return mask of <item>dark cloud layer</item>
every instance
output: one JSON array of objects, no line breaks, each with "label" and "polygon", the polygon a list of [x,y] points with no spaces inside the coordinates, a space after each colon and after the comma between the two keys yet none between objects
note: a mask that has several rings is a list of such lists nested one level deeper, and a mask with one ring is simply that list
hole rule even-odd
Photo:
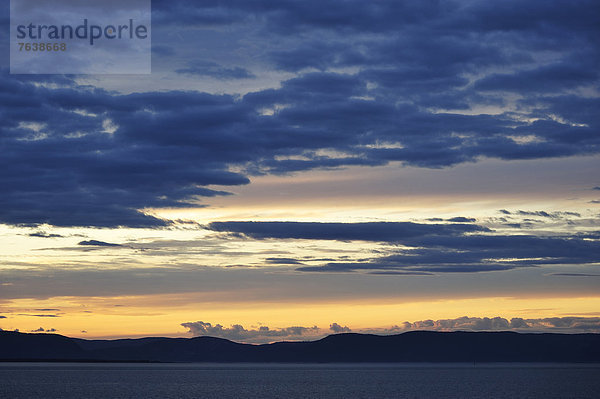
[{"label": "dark cloud layer", "polygon": [[224,80],[231,79],[243,79],[254,78],[254,75],[244,68],[240,67],[227,68],[212,62],[202,62],[189,65],[185,68],[178,69],[174,72],[181,74],[185,74],[201,76],[206,76]]},{"label": "dark cloud layer", "polygon": [[[489,229],[473,224],[421,224],[408,222],[356,223],[264,222],[213,222],[208,227],[215,231],[239,234],[255,239],[296,239],[362,241],[373,241],[400,244],[406,248],[391,251],[385,255],[375,255],[369,259],[328,263],[317,266],[302,266],[296,270],[308,272],[340,272],[363,271],[377,273],[417,274],[479,272],[508,270],[517,268],[544,265],[572,265],[597,263],[600,244],[599,240],[590,240],[587,234],[567,236],[563,235],[547,236],[494,234]],[[298,260],[287,258],[285,264],[302,263]]]},{"label": "dark cloud layer", "polygon": [[469,224],[423,224],[408,222],[377,222],[355,223],[329,223],[307,222],[242,222],[233,221],[229,222],[212,222],[207,226],[211,231],[236,233],[256,239],[274,238],[279,239],[307,239],[348,241],[352,240],[373,241],[386,241],[391,242],[432,235],[444,235],[451,236],[471,232],[489,231],[485,227]]},{"label": "dark cloud layer", "polygon": [[42,231],[36,231],[38,232],[30,233],[29,235],[30,237],[49,238],[62,238],[63,236],[59,234],[49,233]]},{"label": "dark cloud layer", "polygon": [[89,240],[85,241],[82,241],[78,243],[78,245],[85,246],[90,246],[109,247],[122,247],[122,245],[120,244],[111,243],[95,240]]},{"label": "dark cloud layer", "polygon": [[[144,208],[195,206],[202,197],[228,194],[208,187],[247,184],[251,175],[359,165],[382,165],[393,161],[421,167],[441,168],[486,157],[511,160],[596,154],[600,151],[599,116],[600,99],[594,94],[598,88],[600,28],[595,17],[600,11],[597,1],[541,1],[523,2],[347,1],[327,5],[314,1],[210,1],[179,1],[153,1],[153,27],[188,33],[196,28],[226,27],[261,44],[252,59],[266,69],[294,73],[277,88],[261,90],[242,96],[209,94],[189,91],[153,91],[125,95],[77,85],[70,76],[10,76],[4,70],[0,77],[0,191],[0,222],[25,225],[162,227],[169,223],[139,211]],[[229,80],[253,77],[245,67],[190,59],[186,67],[174,66],[172,72]],[[517,104],[493,114],[459,114],[444,110],[469,110],[480,106],[507,107],[507,92]],[[156,44],[157,55],[165,54],[165,43]]]},{"label": "dark cloud layer", "polygon": [[[0,143],[4,155],[1,161],[0,183],[3,187],[0,221],[13,224],[35,224],[44,223],[59,225],[155,227],[164,226],[166,222],[138,212],[139,208],[163,206],[177,207],[194,203],[194,198],[228,194],[203,187],[212,184],[230,185],[245,184],[249,181],[245,176],[227,171],[228,148],[222,148],[222,156],[216,155],[217,150],[209,145],[203,151],[187,142],[196,132],[198,145],[220,134],[216,125],[206,119],[224,118],[231,100],[224,103],[216,96],[188,93],[155,93],[119,96],[96,90],[71,88],[45,89],[4,77],[2,117],[4,121]],[[114,134],[105,130],[114,122],[121,127]],[[152,116],[154,107],[162,108],[163,118]],[[201,112],[194,123],[191,119],[194,109]],[[174,107],[174,103],[190,105],[188,110],[181,106]],[[199,131],[217,129],[207,135]],[[178,137],[172,144],[167,137]],[[80,114],[81,109],[94,115]],[[211,127],[200,127],[207,122]]]},{"label": "dark cloud layer", "polygon": [[354,271],[395,270],[415,272],[444,273],[456,273],[498,271],[546,265],[576,265],[597,263],[600,250],[600,242],[587,240],[580,237],[542,237],[526,235],[464,235],[462,236],[430,236],[417,239],[403,240],[402,243],[410,248],[388,255],[375,257],[371,259],[351,262],[331,262],[321,266],[307,266],[296,269],[302,271],[343,272]]}]

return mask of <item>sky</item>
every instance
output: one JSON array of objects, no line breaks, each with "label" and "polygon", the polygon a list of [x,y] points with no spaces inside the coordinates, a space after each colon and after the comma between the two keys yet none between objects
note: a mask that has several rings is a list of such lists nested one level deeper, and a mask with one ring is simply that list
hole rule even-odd
[{"label": "sky", "polygon": [[9,74],[9,4],[1,3],[0,126],[0,329],[27,332],[51,332],[88,339],[154,336],[185,337],[211,335],[248,343],[314,339],[333,333],[350,332],[389,334],[420,329],[447,331],[600,332],[600,24],[600,4],[595,1],[334,1],[218,1],[152,0],[152,73],[127,75]]}]

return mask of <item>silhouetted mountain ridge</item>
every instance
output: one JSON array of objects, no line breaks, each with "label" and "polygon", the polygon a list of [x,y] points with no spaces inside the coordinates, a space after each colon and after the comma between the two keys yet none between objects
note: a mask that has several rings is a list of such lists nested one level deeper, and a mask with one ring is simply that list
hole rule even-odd
[{"label": "silhouetted mountain ridge", "polygon": [[440,332],[418,331],[386,336],[349,333],[331,335],[316,341],[294,342],[281,342],[259,345],[243,344],[216,337],[170,338],[153,337],[137,339],[105,340],[86,340],[66,337],[56,334],[29,334],[14,332],[0,331],[0,360],[7,361],[15,360],[98,361],[185,362],[559,362],[600,362],[600,334],[527,334],[511,332]]}]

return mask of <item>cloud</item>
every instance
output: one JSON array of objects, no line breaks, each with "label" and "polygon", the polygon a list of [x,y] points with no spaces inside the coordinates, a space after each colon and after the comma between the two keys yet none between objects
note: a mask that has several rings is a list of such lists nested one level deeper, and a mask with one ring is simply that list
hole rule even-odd
[{"label": "cloud", "polygon": [[60,315],[52,314],[18,314],[18,316],[28,316],[32,317],[49,318],[54,318],[61,317]]},{"label": "cloud", "polygon": [[454,217],[446,220],[450,222],[461,223],[472,223],[476,222],[476,219],[474,218],[460,217]]},{"label": "cloud", "polygon": [[335,333],[347,333],[352,331],[349,327],[345,326],[343,326],[343,327],[336,323],[331,323],[329,329]]},{"label": "cloud", "polygon": [[215,231],[241,234],[256,239],[266,239],[270,238],[285,239],[341,240],[346,241],[354,240],[395,242],[417,237],[441,235],[454,236],[469,232],[488,231],[485,227],[469,224],[424,224],[409,222],[377,222],[355,223],[329,223],[307,222],[248,222],[231,221],[227,222],[213,222],[208,225],[208,229]]},{"label": "cloud", "polygon": [[253,74],[246,69],[241,67],[235,67],[231,68],[225,67],[213,62],[208,62],[197,62],[185,68],[178,69],[174,72],[181,74],[186,74],[200,76],[205,76],[223,80],[234,79],[245,79],[256,78]]},{"label": "cloud", "polygon": [[577,225],[582,226],[591,227],[595,224],[594,219],[595,215],[583,216],[581,212],[567,211],[526,210],[511,210],[503,209],[498,211],[504,215],[500,217],[487,219],[490,226],[498,226],[502,225],[516,229],[530,229],[534,231],[538,229],[562,230],[566,232],[573,231],[573,226]]},{"label": "cloud", "polygon": [[[174,129],[180,132],[177,141],[186,136],[211,141],[210,136],[199,135],[198,125],[215,137],[220,136],[218,125],[225,126],[239,119],[233,98],[195,93],[148,93],[125,96],[110,94],[104,91],[76,88],[46,89],[2,75],[0,86],[8,97],[3,112],[2,144],[8,155],[0,162],[3,170],[0,176],[4,191],[0,204],[0,222],[12,224],[35,225],[45,223],[62,226],[104,226],[156,227],[165,226],[168,222],[140,212],[141,208],[167,206],[171,207],[190,206],[203,196],[228,195],[224,192],[203,187],[210,184],[229,185],[247,184],[247,177],[226,170],[236,151],[223,148],[219,157],[215,147],[199,158],[186,139],[178,143],[163,142],[163,131]],[[22,119],[23,112],[35,111],[38,116],[35,125]],[[107,124],[116,126],[114,132],[106,133]],[[174,109],[169,103],[188,104]]]},{"label": "cloud", "polygon": [[265,326],[247,330],[243,326],[236,324],[227,328],[219,324],[214,325],[203,321],[184,323],[180,324],[194,336],[209,336],[223,338],[235,341],[250,343],[266,343],[287,340],[312,340],[319,339],[331,333],[335,334],[352,332],[366,334],[374,334],[383,335],[398,334],[410,331],[508,331],[536,333],[546,332],[561,333],[600,333],[600,317],[572,317],[524,318],[517,317],[509,319],[502,317],[472,317],[464,316],[453,319],[425,320],[410,322],[406,321],[388,328],[370,328],[354,329],[334,323],[330,323],[329,330],[321,329],[316,326],[310,327],[290,327],[278,329],[271,329]]},{"label": "cloud", "polygon": [[59,234],[48,233],[43,231],[36,231],[38,232],[30,233],[29,236],[31,237],[50,238],[60,238],[65,237]]},{"label": "cloud", "polygon": [[111,243],[95,240],[88,240],[86,241],[82,241],[78,243],[78,245],[85,246],[91,246],[110,247],[122,247],[122,245],[120,244]]},{"label": "cloud", "polygon": [[555,92],[560,89],[583,86],[599,78],[597,72],[584,70],[581,65],[560,62],[514,73],[508,74],[493,74],[479,80],[475,84],[475,88],[484,91],[492,90],[516,92],[523,92],[524,85],[529,91],[542,92]]},{"label": "cloud", "polygon": [[57,330],[55,328],[45,329],[42,327],[37,328],[39,329],[33,330],[31,330],[29,331],[34,333],[37,332],[56,332]]},{"label": "cloud", "polygon": [[475,223],[477,219],[473,218],[469,218],[460,216],[459,217],[455,217],[446,219],[437,217],[433,218],[429,218],[425,220],[432,222],[442,222],[444,221],[458,223]]},{"label": "cloud", "polygon": [[[28,77],[0,74],[0,99],[3,124],[0,133],[3,156],[0,162],[0,222],[15,225],[34,225],[162,228],[170,223],[144,211],[148,209],[198,206],[204,197],[230,194],[210,187],[247,185],[251,176],[343,167],[352,165],[373,166],[392,162],[419,167],[442,168],[486,158],[515,160],[599,154],[600,98],[592,92],[598,84],[597,1],[532,1],[524,8],[520,1],[418,2],[387,0],[372,2],[350,0],[326,6],[317,1],[195,2],[180,0],[153,2],[155,26],[189,39],[178,43],[169,35],[156,35],[155,54],[186,60],[189,64],[165,63],[165,82],[185,81],[185,90],[164,90],[130,82],[132,95],[79,85],[72,76]],[[232,94],[206,93],[190,90],[189,78],[245,79],[252,76],[252,71],[264,71],[270,83]],[[194,44],[211,37],[201,50]],[[505,91],[518,100],[508,102]],[[259,48],[246,45],[260,42]]]},{"label": "cloud", "polygon": [[194,27],[219,26],[226,25],[243,20],[248,17],[237,11],[237,9],[227,5],[215,3],[214,1],[199,3],[186,0],[177,0],[173,1],[165,0],[154,0],[152,3],[152,13],[153,21],[158,25],[162,25],[179,27],[183,26]]},{"label": "cloud", "polygon": [[500,317],[470,317],[465,316],[454,319],[426,320],[411,322],[405,322],[398,326],[393,327],[386,331],[393,333],[416,330],[453,331],[503,331],[572,333],[585,332],[600,332],[600,318],[596,317],[558,317],[531,319],[516,318],[508,319]]},{"label": "cloud", "polygon": [[284,340],[289,339],[297,340],[302,338],[314,336],[321,332],[317,326],[307,327],[296,326],[276,329],[272,329],[267,326],[261,326],[255,329],[245,329],[242,325],[236,324],[229,327],[224,327],[220,324],[213,325],[207,322],[198,321],[196,322],[190,322],[182,323],[181,326],[186,327],[193,336],[209,336],[223,338],[235,341],[241,341],[251,343],[260,343]]},{"label": "cloud", "polygon": [[[7,109],[12,122],[4,128],[13,159],[6,160],[7,175],[13,176],[4,199],[0,219],[8,223],[35,224],[152,227],[163,226],[168,223],[137,211],[141,208],[191,206],[198,197],[228,194],[202,187],[209,184],[228,185],[246,184],[249,180],[243,174],[226,171],[230,165],[252,165],[248,172],[277,173],[352,165],[379,165],[394,161],[429,167],[441,167],[471,160],[478,155],[500,155],[465,147],[454,132],[486,129],[513,134],[513,130],[499,125],[516,123],[485,116],[463,116],[423,113],[415,108],[395,109],[386,101],[364,101],[350,98],[366,93],[364,81],[357,77],[328,74],[312,74],[285,82],[282,88],[249,94],[240,102],[231,97],[194,93],[147,93],[124,96],[79,89],[62,89],[61,93],[24,86],[24,94],[50,109],[43,118],[44,138],[29,139],[40,133],[19,126],[21,109]],[[26,153],[40,154],[32,161],[54,165],[41,175],[32,173],[38,166],[24,163]],[[499,136],[489,149],[518,147],[520,152],[522,145]],[[278,103],[288,103],[288,107],[269,117],[259,115],[261,109],[273,107]],[[371,148],[367,145],[377,142],[402,142],[403,148]],[[318,149],[331,148],[351,155],[342,157],[317,155]],[[118,128],[112,135],[104,132],[105,120],[111,120]],[[306,160],[279,160],[280,155],[302,155]],[[396,126],[403,126],[405,134],[397,137],[388,133]],[[81,108],[101,116],[87,116],[73,112]],[[432,134],[415,136],[412,131],[424,129]],[[375,137],[363,136],[365,130],[379,132]],[[544,157],[542,148],[531,157]],[[175,110],[168,104],[187,104]],[[83,132],[83,136],[69,136],[72,131]],[[177,131],[177,135],[164,135],[171,130]],[[74,163],[86,166],[75,169]],[[61,147],[62,154],[52,150]]]},{"label": "cloud", "polygon": [[268,263],[273,264],[286,264],[295,265],[302,264],[302,262],[292,258],[267,258],[264,260]]},{"label": "cloud", "polygon": [[434,275],[434,273],[425,271],[408,271],[388,270],[377,270],[375,271],[371,271],[367,273],[369,274],[378,275],[403,276],[401,275],[408,276],[421,276]]},{"label": "cloud", "polygon": [[171,56],[175,54],[175,50],[170,46],[154,44],[152,46],[152,53],[153,55],[162,56]]},{"label": "cloud", "polygon": [[0,315],[0,319],[4,319],[8,317]]},{"label": "cloud", "polygon": [[375,257],[371,259],[352,262],[331,262],[321,266],[308,266],[296,268],[300,271],[311,272],[350,272],[355,271],[394,270],[414,272],[447,273],[460,273],[483,272],[509,270],[522,267],[531,267],[547,265],[576,265],[596,263],[600,245],[598,241],[588,240],[584,237],[557,236],[553,237],[541,237],[529,235],[477,235],[443,236],[429,236],[405,239],[400,242],[411,247],[388,255]]},{"label": "cloud", "polygon": [[[492,232],[488,228],[470,223],[438,223],[424,224],[409,222],[331,223],[302,222],[213,222],[207,226],[210,230],[235,234],[258,240],[269,239],[367,241],[400,244],[404,247],[400,249],[393,248],[368,258],[328,262],[324,264],[298,267],[297,271],[312,272],[362,272],[406,275],[424,275],[434,273],[465,273],[499,271],[546,265],[575,265],[595,263],[600,246],[599,242],[580,235],[504,235]],[[534,214],[556,218],[576,214],[572,212],[558,212],[553,214],[539,211]],[[286,264],[294,264],[288,260]]]},{"label": "cloud", "polygon": [[554,219],[558,219],[566,216],[570,216],[581,217],[581,214],[576,212],[567,212],[569,211],[561,212],[557,212],[535,211],[528,211],[518,210],[515,214],[527,216],[536,216]]},{"label": "cloud", "polygon": [[506,319],[499,317],[487,318],[489,317],[479,318],[475,317],[471,318],[467,317],[462,317],[457,319],[452,319],[432,321],[433,320],[420,321],[412,323],[409,328],[412,329],[428,329],[430,328],[442,330],[473,330],[477,331],[486,330],[509,330],[510,324]]}]

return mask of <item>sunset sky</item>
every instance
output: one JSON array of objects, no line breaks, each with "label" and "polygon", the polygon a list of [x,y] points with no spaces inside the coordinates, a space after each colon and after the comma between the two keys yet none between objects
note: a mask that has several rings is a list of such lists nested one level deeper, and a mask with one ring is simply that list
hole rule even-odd
[{"label": "sunset sky", "polygon": [[2,2],[0,106],[0,329],[52,333],[84,338],[212,335],[250,343],[312,339],[336,332],[398,333],[414,329],[600,332],[600,3],[596,1],[342,1],[152,0],[152,74],[142,75],[10,75],[9,70],[9,3]]}]

